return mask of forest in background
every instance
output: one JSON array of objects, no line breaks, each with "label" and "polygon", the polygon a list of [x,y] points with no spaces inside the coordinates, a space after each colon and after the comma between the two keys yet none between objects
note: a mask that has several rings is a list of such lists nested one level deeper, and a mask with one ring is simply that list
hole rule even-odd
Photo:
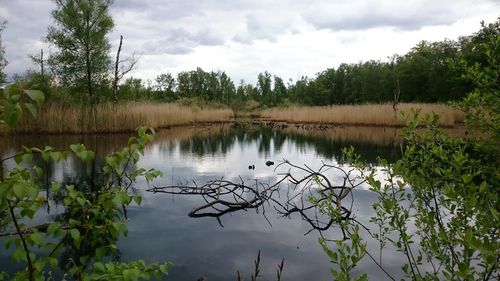
[{"label": "forest in background", "polygon": [[[487,56],[481,50],[480,46],[486,42],[491,35],[500,36],[500,18],[496,22],[487,24],[482,23],[482,28],[476,33],[453,40],[446,39],[438,42],[421,41],[404,55],[392,55],[387,61],[375,60],[350,64],[342,63],[336,68],[330,68],[319,73],[313,78],[304,76],[296,81],[283,79],[266,71],[259,74],[255,85],[240,81],[235,83],[225,71],[207,71],[200,68],[190,71],[184,71],[177,74],[167,73],[160,74],[152,81],[145,81],[131,76],[120,81],[123,76],[136,67],[137,59],[133,57],[124,59],[128,64],[123,72],[118,72],[118,64],[114,66],[109,55],[110,47],[107,41],[101,52],[103,65],[96,76],[92,78],[92,93],[95,103],[118,101],[122,102],[133,101],[176,102],[185,105],[210,103],[215,106],[226,106],[236,110],[249,110],[279,106],[302,105],[314,106],[348,104],[380,103],[393,102],[409,102],[432,103],[462,100],[473,88],[473,82],[464,75],[466,66],[477,64],[481,66],[486,64]],[[39,55],[31,56],[38,70],[31,69],[22,74],[14,74],[10,81],[22,88],[43,90],[49,101],[60,103],[86,103],[89,99],[87,84],[71,76],[75,74],[59,57],[43,58],[43,50]],[[0,70],[6,65],[2,47]],[[0,81],[6,82],[5,75],[1,72]]]}]

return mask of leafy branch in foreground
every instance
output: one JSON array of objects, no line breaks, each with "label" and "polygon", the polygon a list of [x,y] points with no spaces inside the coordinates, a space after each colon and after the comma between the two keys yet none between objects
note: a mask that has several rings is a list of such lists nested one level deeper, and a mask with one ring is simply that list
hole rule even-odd
[{"label": "leafy branch in foreground", "polygon": [[[131,184],[139,177],[144,177],[149,181],[160,175],[158,171],[131,168],[139,159],[144,150],[145,144],[153,138],[154,130],[139,127],[137,137],[130,139],[127,147],[106,157],[106,163],[102,171],[94,171],[106,177],[106,185],[96,186],[89,195],[79,186],[57,182],[52,182],[47,188],[51,191],[43,196],[41,183],[47,171],[33,164],[34,156],[41,157],[44,163],[64,161],[70,157],[84,165],[91,165],[95,154],[83,145],[70,145],[71,151],[54,151],[51,147],[39,148],[24,148],[13,155],[1,159],[0,168],[0,231],[7,231],[6,248],[11,251],[13,260],[24,265],[25,269],[10,275],[1,271],[0,277],[15,280],[41,280],[52,279],[52,273],[58,266],[74,280],[134,280],[149,279],[154,276],[159,277],[167,273],[170,266],[170,262],[146,264],[141,261],[126,263],[109,261],[117,252],[116,242],[119,237],[128,233],[125,223],[126,207],[134,201],[139,205],[141,201],[141,196],[132,196],[128,191]],[[12,92],[6,90],[6,95],[2,101],[1,113],[3,124],[9,128],[17,123],[22,113],[20,102],[22,97],[13,96]],[[49,220],[41,225],[35,223],[34,217],[44,205],[54,204],[56,200],[66,210],[54,220]],[[43,101],[38,92],[26,91],[23,92],[39,106]],[[63,250],[68,254],[62,258],[56,258]],[[5,168],[6,161],[11,161],[9,168]]]},{"label": "leafy branch in foreground", "polygon": [[[499,279],[500,244],[498,188],[500,184],[500,174],[497,167],[499,156],[489,147],[473,140],[452,138],[438,130],[438,117],[426,117],[423,122],[427,129],[416,132],[421,125],[416,111],[404,133],[405,140],[402,159],[393,164],[389,164],[384,160],[380,161],[381,170],[384,174],[383,179],[375,173],[363,175],[371,190],[378,194],[378,199],[372,206],[375,214],[370,218],[371,225],[364,225],[355,220],[342,221],[348,239],[335,242],[336,250],[330,250],[325,239],[320,239],[320,243],[333,263],[337,264],[339,268],[332,268],[332,273],[335,280],[348,280],[352,277],[350,273],[362,257],[366,255],[393,281],[400,274],[386,268],[383,251],[395,251],[401,254],[401,274],[409,280],[482,280]],[[334,202],[326,199],[319,209],[333,219],[338,216]],[[379,258],[366,250],[366,241],[379,244]],[[366,231],[363,241],[358,234],[359,225]],[[364,280],[368,276],[362,275],[360,280]],[[356,161],[351,159],[352,163],[356,165]]]},{"label": "leafy branch in foreground", "polygon": [[[374,174],[365,176],[371,190],[378,194],[378,200],[373,204],[374,214],[370,220],[378,232],[367,230],[368,234],[379,243],[379,255],[378,262],[371,253],[365,252],[391,279],[396,280],[383,266],[383,249],[390,248],[400,252],[405,261],[401,263],[402,272],[408,280],[484,280],[499,279],[500,247],[500,205],[499,201],[500,173],[499,169],[500,155],[498,148],[500,100],[499,73],[500,44],[498,24],[483,26],[484,42],[479,46],[484,55],[484,65],[465,65],[467,77],[474,81],[475,89],[461,102],[455,105],[466,112],[466,125],[471,133],[469,138],[450,137],[438,129],[439,116],[426,116],[422,121],[415,110],[403,132],[402,158],[392,165],[383,160],[379,161],[385,176],[383,181]],[[348,264],[340,264],[340,272],[333,270],[335,276],[353,268]],[[337,251],[341,251],[347,246],[338,241]],[[361,247],[364,243],[356,239],[358,245],[351,248]],[[484,135],[476,135],[478,128]],[[330,257],[335,256],[324,247]],[[323,208],[327,214],[328,208]]]}]

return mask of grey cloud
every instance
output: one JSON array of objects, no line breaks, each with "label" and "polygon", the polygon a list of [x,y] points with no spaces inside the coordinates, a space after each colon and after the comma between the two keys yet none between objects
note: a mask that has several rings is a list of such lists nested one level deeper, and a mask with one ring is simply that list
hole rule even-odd
[{"label": "grey cloud", "polygon": [[167,45],[164,45],[164,47],[159,47],[156,52],[174,55],[183,55],[191,53],[193,51],[193,47],[191,46],[183,45],[185,46],[179,45],[175,45],[171,46]]},{"label": "grey cloud", "polygon": [[365,13],[347,18],[334,18],[324,19],[316,17],[311,17],[307,20],[316,27],[320,29],[347,30],[360,30],[381,27],[392,27],[404,30],[411,30],[418,29],[424,26],[454,23],[454,19],[449,19],[436,17],[432,17],[424,15],[413,16],[411,15],[406,16],[377,14],[371,13]]},{"label": "grey cloud", "polygon": [[118,0],[113,3],[113,9],[118,10],[128,10],[126,9],[135,10],[146,10],[150,8],[151,8],[151,6],[150,2],[145,1],[141,0],[125,0],[127,1],[122,0]]},{"label": "grey cloud", "polygon": [[[481,9],[482,5],[471,5],[470,1],[461,0],[453,1],[434,1],[425,0],[421,1],[411,1],[401,2],[385,1],[361,1],[345,2],[338,4],[332,2],[328,3],[320,3],[305,10],[302,14],[303,18],[318,29],[347,30],[362,30],[381,27],[389,27],[404,30],[417,30],[423,27],[447,24],[451,24],[467,15],[471,9]],[[493,5],[500,8],[500,5],[490,1],[477,1],[482,2],[483,6]]]},{"label": "grey cloud", "polygon": [[[115,52],[119,35],[125,36],[124,47],[129,53],[134,51],[144,54],[188,54],[199,46],[222,46],[229,40],[245,44],[251,44],[256,40],[267,40],[274,42],[282,34],[298,34],[311,29],[346,30],[363,30],[378,27],[390,27],[398,29],[413,30],[432,25],[449,24],[472,15],[479,15],[500,9],[500,3],[489,0],[408,0],[404,1],[384,0],[296,0],[292,1],[272,0],[115,0],[111,10],[115,23],[115,29],[109,37],[114,47],[111,52]],[[2,35],[7,58],[10,62],[6,69],[7,74],[23,71],[32,65],[26,55],[38,52],[51,20],[50,12],[54,5],[52,0],[0,0],[0,21],[3,17],[10,22]]]},{"label": "grey cloud", "polygon": [[199,1],[187,0],[170,0],[166,1],[160,0],[122,0],[114,2],[112,9],[117,15],[128,11],[139,12],[143,14],[142,17],[154,23],[178,20],[192,16],[199,15],[203,13],[201,9],[199,9]]},{"label": "grey cloud", "polygon": [[274,13],[264,12],[258,12],[260,13],[250,14],[246,16],[246,29],[245,31],[234,36],[233,40],[240,43],[251,43],[255,40],[264,39],[271,41],[275,41],[278,36],[284,33],[289,31],[293,31],[294,29],[291,23],[293,22],[293,14],[289,14],[275,15]]},{"label": "grey cloud", "polygon": [[27,55],[38,53],[41,47],[45,45],[42,41],[42,37],[46,34],[48,26],[50,22],[50,12],[53,7],[52,2],[48,0],[38,0],[34,1],[26,0],[18,0],[14,1],[0,0],[0,15],[6,15],[6,18],[0,18],[0,20],[8,20],[7,27],[2,34],[2,38],[5,49],[6,57],[9,62],[5,70],[9,74],[24,72],[27,68],[34,67]]},{"label": "grey cloud", "polygon": [[195,47],[200,45],[211,46],[220,45],[224,43],[224,38],[218,36],[213,32],[207,29],[192,33],[189,32],[182,28],[179,28],[168,31],[167,34],[161,39],[146,43],[144,47],[148,52],[156,54],[166,54],[181,55],[190,53]]}]

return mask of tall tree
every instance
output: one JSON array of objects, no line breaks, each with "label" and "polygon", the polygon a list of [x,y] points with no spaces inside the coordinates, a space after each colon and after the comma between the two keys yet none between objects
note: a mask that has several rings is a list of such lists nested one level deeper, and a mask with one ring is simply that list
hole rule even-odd
[{"label": "tall tree", "polygon": [[6,21],[2,21],[4,22],[0,22],[0,83],[3,83],[5,80],[5,75],[3,71],[3,70],[7,64],[7,60],[5,58],[5,52],[2,40],[1,34],[4,29],[5,29],[6,25]]},{"label": "tall tree", "polygon": [[257,85],[261,98],[261,102],[267,105],[269,105],[272,92],[272,77],[270,73],[266,71],[264,73],[260,73],[258,76]]},{"label": "tall tree", "polygon": [[70,86],[74,86],[86,90],[91,103],[95,103],[95,85],[99,84],[107,73],[110,67],[111,61],[108,55],[110,49],[110,45],[106,36],[114,26],[113,21],[109,13],[109,9],[112,4],[113,0],[54,0],[56,7],[52,12],[54,20],[53,25],[49,27],[47,38],[48,41],[58,47],[59,51],[51,56],[49,62],[53,70],[58,76],[63,84]]},{"label": "tall tree", "polygon": [[164,99],[168,101],[172,101],[176,99],[175,90],[176,92],[176,81],[174,77],[173,77],[171,73],[165,73],[167,74],[162,74],[158,75],[155,79],[155,85],[154,87],[156,91],[159,96],[159,98]]},{"label": "tall tree", "polygon": [[228,105],[232,96],[235,94],[235,88],[234,84],[230,78],[225,72],[221,72],[220,77],[221,94],[222,102]]},{"label": "tall tree", "polygon": [[273,95],[275,99],[275,104],[279,104],[286,98],[287,94],[287,90],[286,86],[281,78],[275,75],[274,78]]}]

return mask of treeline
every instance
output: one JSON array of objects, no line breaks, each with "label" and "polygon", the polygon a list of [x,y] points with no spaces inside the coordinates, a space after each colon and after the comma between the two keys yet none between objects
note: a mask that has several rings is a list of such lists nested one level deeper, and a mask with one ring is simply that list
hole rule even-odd
[{"label": "treeline", "polygon": [[[484,45],[493,43],[488,41],[489,35],[500,36],[500,17],[496,22],[488,24],[482,23],[482,28],[472,35],[461,37],[457,40],[446,40],[438,42],[421,41],[405,55],[393,55],[387,62],[373,60],[351,64],[342,63],[338,68],[331,68],[319,73],[313,78],[303,77],[296,81],[285,81],[281,78],[266,71],[259,74],[255,86],[242,80],[236,83],[223,71],[206,71],[201,68],[195,70],[180,72],[175,76],[170,73],[159,74],[153,81],[130,77],[121,81],[114,92],[113,82],[117,79],[111,75],[104,76],[94,84],[94,95],[97,102],[104,102],[116,99],[120,101],[141,100],[168,102],[190,102],[223,104],[238,109],[251,109],[284,105],[320,105],[401,102],[443,102],[462,99],[473,87],[473,82],[464,77],[465,66],[478,65],[479,67],[487,62],[488,58],[482,51]],[[47,93],[50,99],[68,101],[84,101],[88,97],[77,87],[73,87],[61,82],[56,74],[43,74],[39,71],[29,71],[22,75],[15,75],[12,80],[26,87],[40,89]],[[36,61],[43,69],[43,58]]]}]

